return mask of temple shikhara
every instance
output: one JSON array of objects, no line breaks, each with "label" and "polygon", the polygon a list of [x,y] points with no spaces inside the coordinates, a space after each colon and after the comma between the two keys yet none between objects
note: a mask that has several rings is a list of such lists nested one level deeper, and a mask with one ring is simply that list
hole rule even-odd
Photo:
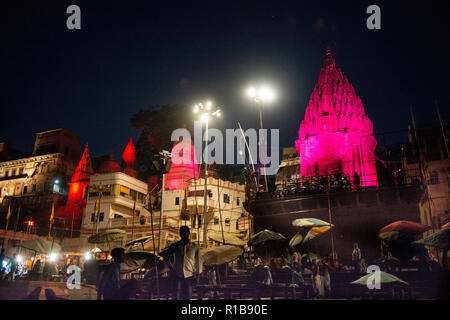
[{"label": "temple shikhara", "polygon": [[88,148],[88,145],[86,145],[82,156],[69,184],[69,189],[67,202],[65,208],[65,214],[69,216],[73,214],[74,220],[74,225],[77,226],[81,225],[81,218],[83,213],[83,209],[86,207],[87,195],[87,189],[89,185],[90,177],[94,172],[92,166],[91,160]]},{"label": "temple shikhara", "polygon": [[[195,149],[190,140],[188,141],[180,140],[175,143],[172,149],[172,155],[177,158],[181,160],[176,163],[171,159],[172,163],[170,170],[166,177],[165,188],[172,190],[178,190],[186,188],[189,180],[198,178],[198,165],[196,159],[195,153]],[[183,151],[190,151],[190,154],[186,154],[183,158]]]},{"label": "temple shikhara", "polygon": [[328,49],[324,63],[320,71],[319,79],[311,95],[303,120],[300,125],[299,138],[295,142],[295,147],[300,156],[300,173],[302,177],[310,177],[318,175],[324,175],[341,170],[347,175],[359,177],[361,186],[378,186],[375,158],[375,149],[377,142],[373,135],[373,124],[365,112],[360,98],[347,78],[337,66],[330,49]]}]

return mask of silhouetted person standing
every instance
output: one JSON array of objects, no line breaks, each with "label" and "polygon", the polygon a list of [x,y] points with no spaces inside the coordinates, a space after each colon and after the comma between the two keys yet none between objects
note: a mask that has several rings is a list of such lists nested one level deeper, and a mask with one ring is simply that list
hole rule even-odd
[{"label": "silhouetted person standing", "polygon": [[192,285],[194,281],[194,275],[198,283],[199,277],[202,271],[202,264],[200,260],[200,256],[199,249],[196,243],[190,242],[189,235],[190,237],[190,231],[188,226],[182,226],[179,231],[181,240],[172,244],[168,249],[168,263],[171,269],[171,274],[173,282],[173,288],[176,301],[177,300],[190,300],[192,295]]},{"label": "silhouetted person standing", "polygon": [[361,255],[361,251],[358,245],[358,243],[356,243],[355,242],[354,247],[352,254],[352,263],[355,269],[355,272],[360,273],[360,267]]},{"label": "silhouetted person standing", "polygon": [[99,298],[102,294],[104,300],[126,300],[133,296],[137,288],[137,283],[136,279],[132,279],[128,281],[125,285],[121,286],[120,273],[120,265],[124,260],[124,248],[116,248],[111,251],[111,255],[114,261],[107,266],[99,285]]}]

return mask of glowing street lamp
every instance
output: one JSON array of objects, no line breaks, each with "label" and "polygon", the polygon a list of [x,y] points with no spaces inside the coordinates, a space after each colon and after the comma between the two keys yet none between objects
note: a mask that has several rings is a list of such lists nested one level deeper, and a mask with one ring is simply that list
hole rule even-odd
[{"label": "glowing street lamp", "polygon": [[[274,101],[276,95],[274,90],[269,86],[265,85],[261,85],[256,87],[249,87],[246,92],[248,97],[249,97],[258,105],[260,113],[260,128],[263,129],[262,110],[266,104]],[[265,191],[268,192],[268,185],[265,167],[263,165],[263,169],[265,181]],[[260,141],[260,148],[262,145],[262,141]]]},{"label": "glowing street lamp", "polygon": [[52,262],[56,261],[57,257],[57,254],[53,252],[50,254],[49,260]]},{"label": "glowing street lamp", "polygon": [[[208,125],[211,118],[215,117],[219,118],[221,115],[221,110],[210,101],[207,101],[205,104],[201,103],[196,104],[193,109],[194,113],[199,113],[201,122],[205,124],[205,133],[207,141],[206,142],[205,151],[206,157],[208,153]],[[206,247],[207,245],[207,179],[208,175],[207,166],[207,162],[205,158],[204,161],[205,169],[205,173],[204,180],[205,178],[204,200],[203,231],[203,242]]]}]

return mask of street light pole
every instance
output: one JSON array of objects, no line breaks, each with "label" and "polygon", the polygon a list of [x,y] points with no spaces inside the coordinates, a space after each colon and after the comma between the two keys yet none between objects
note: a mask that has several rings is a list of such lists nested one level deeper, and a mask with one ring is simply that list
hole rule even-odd
[{"label": "street light pole", "polygon": [[330,231],[331,243],[332,259],[332,263],[334,267],[336,262],[334,243],[333,227],[332,222],[332,218],[331,199],[331,194],[330,177],[331,176],[327,175],[327,188],[328,208],[329,217]]},{"label": "street light pole", "polygon": [[207,185],[208,173],[207,169],[208,165],[207,163],[208,149],[208,120],[206,120],[205,123],[205,133],[206,137],[205,154],[204,160],[205,166],[205,172],[204,177],[205,181],[204,190],[204,205],[203,224],[203,242],[206,247],[207,245]]},{"label": "street light pole", "polygon": [[[264,106],[264,101],[261,101],[261,104],[259,105],[260,117],[260,125],[261,131],[263,128],[262,111],[262,110]],[[265,165],[264,163],[263,167],[263,171],[265,182],[265,191],[268,192],[268,184],[266,172]],[[260,142],[261,144],[260,146],[262,149],[264,141],[263,137]]]},{"label": "street light pole", "polygon": [[[161,198],[160,216],[159,221],[159,226],[158,245],[158,251],[159,253],[161,248],[162,242],[162,237],[163,219],[163,207],[164,199],[165,181],[165,173],[163,173],[162,181]],[[164,167],[165,165],[165,159],[164,161]]]},{"label": "street light pole", "polygon": [[203,241],[205,246],[207,247],[207,223],[208,225],[207,216],[207,204],[208,198],[207,190],[208,168],[207,160],[208,152],[208,141],[209,143],[208,134],[208,130],[209,118],[212,116],[221,117],[220,109],[217,107],[213,108],[211,101],[207,101],[204,106],[202,103],[200,103],[194,106],[194,113],[202,112],[200,118],[202,122],[205,122],[205,138],[206,136],[205,153],[204,162],[205,166],[204,181],[205,179],[204,194],[204,200],[203,207],[204,205],[203,224]]},{"label": "street light pole", "polygon": [[[259,108],[260,118],[260,125],[261,131],[263,128],[262,114],[262,110],[264,107],[266,102],[269,102],[273,100],[275,95],[274,91],[269,87],[263,85],[256,88],[252,87],[247,90],[247,95],[257,104]],[[265,163],[263,166],[263,172],[265,183],[265,192],[268,192],[268,184],[265,166]],[[259,138],[259,143],[260,151],[263,146],[264,139]]]}]

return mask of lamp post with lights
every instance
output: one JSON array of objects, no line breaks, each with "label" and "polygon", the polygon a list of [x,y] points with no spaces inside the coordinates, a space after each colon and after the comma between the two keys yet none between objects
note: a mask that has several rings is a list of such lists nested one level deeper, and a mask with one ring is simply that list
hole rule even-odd
[{"label": "lamp post with lights", "polygon": [[204,180],[205,178],[204,195],[204,203],[203,226],[203,242],[206,247],[207,245],[207,183],[208,173],[207,169],[208,163],[207,165],[208,145],[208,125],[210,118],[215,117],[221,117],[221,112],[218,106],[214,106],[209,100],[205,104],[201,103],[194,105],[194,113],[200,113],[200,120],[205,123],[205,133],[206,139],[205,152],[205,156],[203,160],[204,161],[205,169]]},{"label": "lamp post with lights", "polygon": [[[251,87],[247,89],[247,95],[257,104],[259,108],[260,118],[260,129],[263,129],[262,110],[267,102],[268,103],[273,101],[275,97],[275,92],[269,86],[263,85],[255,87]],[[268,192],[268,185],[265,167],[265,164],[263,167],[263,172],[265,180],[265,191]],[[259,144],[261,148],[264,141],[260,138]]]}]

